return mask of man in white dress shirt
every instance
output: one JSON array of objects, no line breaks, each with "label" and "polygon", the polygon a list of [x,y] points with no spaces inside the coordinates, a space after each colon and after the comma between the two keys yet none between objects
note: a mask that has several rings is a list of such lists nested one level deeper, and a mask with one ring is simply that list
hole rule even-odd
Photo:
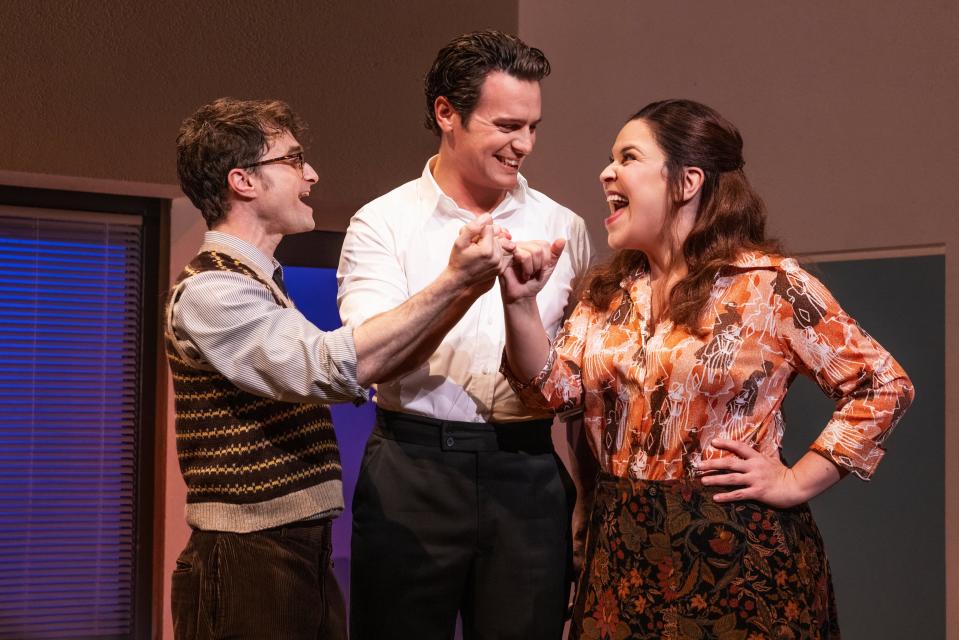
[{"label": "man in white dress shirt", "polygon": [[[560,638],[570,585],[570,513],[573,497],[568,475],[555,454],[550,437],[551,416],[523,407],[499,371],[505,341],[503,311],[498,286],[478,298],[423,365],[377,388],[377,424],[367,445],[354,498],[351,573],[351,637],[357,640],[396,638],[451,638],[459,611],[467,638]],[[439,136],[439,153],[426,163],[422,175],[364,206],[352,219],[343,247],[338,271],[340,316],[346,325],[354,326],[431,286],[443,269],[444,258],[432,248],[448,246],[462,226],[487,214],[517,242],[565,238],[568,244],[537,303],[549,333],[558,330],[575,285],[590,263],[590,248],[582,218],[528,186],[519,169],[533,149],[541,113],[540,82],[550,71],[544,54],[510,35],[488,30],[460,36],[441,49],[425,81],[427,126]]]}]

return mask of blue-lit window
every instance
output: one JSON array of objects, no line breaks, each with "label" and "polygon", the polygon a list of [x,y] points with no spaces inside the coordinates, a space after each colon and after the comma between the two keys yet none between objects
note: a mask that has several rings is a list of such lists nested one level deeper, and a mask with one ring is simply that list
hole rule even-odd
[{"label": "blue-lit window", "polygon": [[86,220],[10,216],[0,206],[0,638],[89,638],[128,637],[133,633],[137,566],[137,449],[141,416],[141,336],[143,231],[138,216],[85,216]]}]

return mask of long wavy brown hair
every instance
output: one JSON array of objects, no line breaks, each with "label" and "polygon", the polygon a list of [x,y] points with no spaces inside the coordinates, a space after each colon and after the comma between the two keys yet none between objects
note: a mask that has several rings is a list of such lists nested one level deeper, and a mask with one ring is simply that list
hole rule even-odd
[{"label": "long wavy brown hair", "polygon": [[[755,250],[782,255],[783,251],[780,242],[765,237],[766,210],[764,202],[750,184],[743,170],[742,138],[737,128],[712,108],[692,100],[673,99],[649,103],[628,120],[642,120],[648,125],[666,157],[667,182],[671,204],[665,224],[673,224],[682,201],[682,177],[684,167],[699,167],[704,174],[700,203],[693,228],[682,245],[682,253],[688,268],[688,274],[672,288],[668,300],[668,316],[675,324],[684,326],[693,333],[702,334],[701,320],[716,274],[744,251]],[[586,278],[587,286],[581,297],[599,309],[607,309],[614,296],[622,290],[621,281],[630,274],[650,267],[644,252],[626,249],[618,251],[608,263],[595,267]]]}]

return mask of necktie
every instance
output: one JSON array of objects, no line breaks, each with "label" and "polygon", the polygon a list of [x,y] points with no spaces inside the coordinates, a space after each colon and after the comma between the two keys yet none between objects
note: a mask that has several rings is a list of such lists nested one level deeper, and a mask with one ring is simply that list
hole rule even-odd
[{"label": "necktie", "polygon": [[282,271],[282,267],[277,267],[273,273],[273,280],[285,296],[289,297],[289,293],[285,285],[283,278]]}]

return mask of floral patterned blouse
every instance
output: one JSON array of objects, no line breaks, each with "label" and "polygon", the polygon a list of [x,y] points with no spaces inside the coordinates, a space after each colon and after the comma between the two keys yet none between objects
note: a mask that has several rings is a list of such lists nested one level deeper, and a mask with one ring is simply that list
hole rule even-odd
[{"label": "floral patterned blouse", "polygon": [[694,475],[701,460],[735,455],[708,445],[715,436],[749,443],[763,454],[778,457],[785,428],[780,406],[797,372],[811,377],[836,404],[836,410],[810,449],[865,480],[872,475],[885,452],[882,445],[913,399],[913,385],[900,365],[841,308],[826,288],[793,259],[753,252],[745,254],[718,274],[707,307],[710,330],[701,338],[665,319],[652,329],[648,318],[651,291],[647,272],[623,279],[623,292],[614,297],[607,310],[599,310],[587,302],[580,302],[556,339],[544,369],[526,385],[511,375],[504,353],[503,372],[526,404],[562,412],[583,406],[589,440],[603,470],[617,476],[651,480],[667,480]]}]

